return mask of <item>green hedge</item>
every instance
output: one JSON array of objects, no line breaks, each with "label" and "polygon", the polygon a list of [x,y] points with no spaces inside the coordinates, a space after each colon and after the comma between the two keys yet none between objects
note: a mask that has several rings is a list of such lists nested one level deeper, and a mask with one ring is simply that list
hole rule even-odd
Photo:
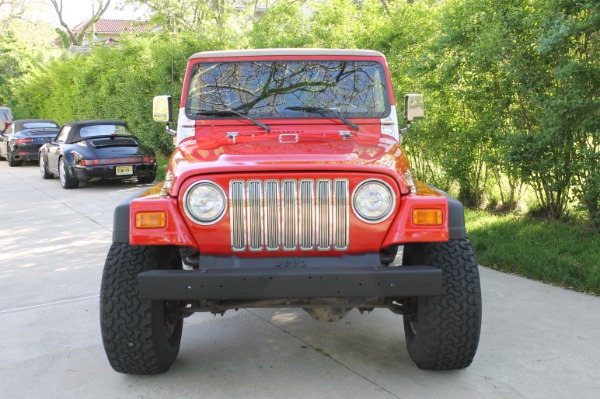
[{"label": "green hedge", "polygon": [[[62,123],[75,119],[110,118],[125,120],[142,139],[163,153],[168,153],[172,143],[161,125],[151,122],[151,98],[159,94],[171,94],[177,104],[181,90],[186,61],[191,54],[204,50],[253,47],[318,47],[372,48],[386,53],[398,100],[406,93],[421,92],[426,97],[427,119],[416,124],[404,139],[416,176],[449,191],[469,206],[480,208],[516,208],[529,186],[535,203],[549,218],[558,219],[581,208],[591,223],[600,229],[600,39],[600,3],[596,0],[426,0],[411,2],[331,0],[326,2],[308,1],[312,13],[306,13],[302,2],[279,1],[255,24],[251,18],[218,18],[199,22],[197,27],[172,24],[173,31],[124,38],[118,47],[96,47],[88,55],[64,56],[17,75],[0,85],[0,94],[10,89],[10,102],[18,116],[53,118]],[[227,27],[218,21],[229,21]]]}]

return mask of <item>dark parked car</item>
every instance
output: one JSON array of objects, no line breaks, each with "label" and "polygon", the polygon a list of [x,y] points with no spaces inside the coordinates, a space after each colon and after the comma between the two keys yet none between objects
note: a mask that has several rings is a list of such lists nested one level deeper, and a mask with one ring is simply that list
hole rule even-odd
[{"label": "dark parked car", "polygon": [[39,153],[39,160],[40,172],[43,178],[50,179],[55,175],[59,176],[62,187],[67,189],[77,187],[82,180],[104,179],[123,179],[136,178],[141,183],[149,183],[155,180],[157,167],[154,151],[149,147],[141,143],[130,131],[126,123],[121,121],[105,120],[94,120],[90,121],[76,121],[63,125],[55,139],[41,147]]},{"label": "dark parked car", "polygon": [[25,161],[29,160],[33,161],[37,160],[40,147],[45,143],[50,142],[56,135],[59,130],[59,126],[55,121],[46,119],[30,119],[26,120],[15,120],[0,136],[0,157],[5,158],[8,162],[10,166],[20,166]]}]

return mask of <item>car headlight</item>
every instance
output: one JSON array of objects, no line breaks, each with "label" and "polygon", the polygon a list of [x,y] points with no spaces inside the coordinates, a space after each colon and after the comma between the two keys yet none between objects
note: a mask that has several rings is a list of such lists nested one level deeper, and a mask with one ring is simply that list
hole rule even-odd
[{"label": "car headlight", "polygon": [[224,215],[226,207],[226,197],[224,191],[217,185],[208,181],[200,181],[191,186],[186,192],[184,198],[184,206],[186,213],[191,219],[200,224],[212,224],[218,221]]},{"label": "car headlight", "polygon": [[381,222],[389,216],[394,207],[395,199],[393,191],[389,185],[379,180],[366,180],[357,187],[354,193],[353,200],[353,206],[357,216],[362,220],[371,223]]}]

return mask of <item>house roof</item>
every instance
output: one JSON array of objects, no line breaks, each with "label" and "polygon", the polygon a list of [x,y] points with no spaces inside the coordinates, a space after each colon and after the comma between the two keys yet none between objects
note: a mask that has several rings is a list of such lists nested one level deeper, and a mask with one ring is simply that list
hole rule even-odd
[{"label": "house roof", "polygon": [[[93,31],[97,33],[113,34],[115,33],[119,34],[125,32],[145,32],[149,29],[145,21],[126,20],[104,19],[100,19],[94,24]],[[86,24],[88,23],[89,19],[82,22],[73,28],[73,33],[81,32]],[[91,26],[87,28],[90,30]]]}]

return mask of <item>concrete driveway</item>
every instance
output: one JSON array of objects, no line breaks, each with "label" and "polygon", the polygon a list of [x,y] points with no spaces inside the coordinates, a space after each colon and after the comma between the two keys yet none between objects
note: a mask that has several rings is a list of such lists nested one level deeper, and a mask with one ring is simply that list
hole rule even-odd
[{"label": "concrete driveway", "polygon": [[600,394],[600,299],[481,268],[484,311],[482,335],[478,353],[470,369],[453,372],[425,372],[416,368],[406,353],[401,317],[383,309],[362,315],[355,311],[338,323],[323,323],[312,320],[303,310],[278,309],[229,311],[223,318],[199,313],[186,319],[180,355],[168,374],[151,377],[137,377],[118,374],[111,369],[104,355],[99,328],[98,295],[103,264],[111,240],[112,210],[117,203],[141,190],[142,185],[121,183],[82,184],[77,190],[63,190],[57,180],[42,180],[34,163],[12,168],[0,160],[0,398],[369,398],[597,398]]}]

